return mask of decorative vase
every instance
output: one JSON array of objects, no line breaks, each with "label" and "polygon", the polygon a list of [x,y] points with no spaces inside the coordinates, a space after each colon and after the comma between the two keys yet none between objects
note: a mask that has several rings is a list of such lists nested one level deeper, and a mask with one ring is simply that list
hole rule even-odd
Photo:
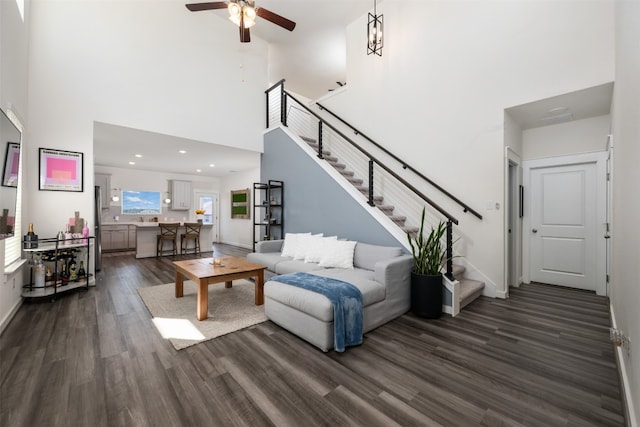
[{"label": "decorative vase", "polygon": [[203,222],[203,218],[204,216],[199,214],[197,216],[196,214],[196,219],[198,223],[202,223]]},{"label": "decorative vase", "polygon": [[411,272],[411,311],[417,316],[425,318],[439,318],[442,313],[443,290],[442,287],[442,274],[434,275],[422,275]]}]

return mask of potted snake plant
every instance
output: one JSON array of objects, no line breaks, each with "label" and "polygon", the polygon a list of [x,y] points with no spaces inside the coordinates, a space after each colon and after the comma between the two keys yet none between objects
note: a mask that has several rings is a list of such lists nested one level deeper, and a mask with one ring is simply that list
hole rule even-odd
[{"label": "potted snake plant", "polygon": [[420,228],[415,236],[408,232],[407,235],[414,260],[414,264],[411,274],[411,311],[419,317],[432,318],[440,318],[442,311],[442,298],[443,298],[441,269],[446,259],[446,254],[441,241],[446,229],[446,223],[441,220],[435,228],[431,227],[429,233],[425,236],[425,219],[426,209],[423,207]]}]

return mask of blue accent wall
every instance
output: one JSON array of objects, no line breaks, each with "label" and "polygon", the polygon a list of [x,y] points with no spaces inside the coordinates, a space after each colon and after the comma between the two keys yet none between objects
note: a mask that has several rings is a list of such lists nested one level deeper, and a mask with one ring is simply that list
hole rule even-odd
[{"label": "blue accent wall", "polygon": [[270,179],[284,181],[284,213],[285,232],[303,232],[322,233],[326,236],[336,235],[341,238],[367,243],[388,246],[402,247],[400,243],[365,210],[370,209],[377,209],[372,207],[362,207],[295,142],[280,128],[275,128],[264,135],[264,153],[261,160],[261,182],[266,182]]}]

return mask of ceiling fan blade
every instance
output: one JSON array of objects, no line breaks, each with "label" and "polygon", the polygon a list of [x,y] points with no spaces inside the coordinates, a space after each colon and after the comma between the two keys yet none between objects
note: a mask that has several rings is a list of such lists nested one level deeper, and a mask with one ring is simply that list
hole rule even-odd
[{"label": "ceiling fan blade", "polygon": [[250,41],[250,32],[249,28],[245,28],[244,26],[240,26],[239,28],[240,36],[240,42],[243,43],[249,43]]},{"label": "ceiling fan blade", "polygon": [[286,29],[292,32],[296,25],[296,23],[264,8],[260,7],[256,9],[256,14],[264,19],[269,21]]},{"label": "ceiling fan blade", "polygon": [[224,9],[228,7],[228,3],[224,1],[217,2],[195,3],[185,5],[189,10],[194,12],[197,11],[209,10],[220,9]]}]

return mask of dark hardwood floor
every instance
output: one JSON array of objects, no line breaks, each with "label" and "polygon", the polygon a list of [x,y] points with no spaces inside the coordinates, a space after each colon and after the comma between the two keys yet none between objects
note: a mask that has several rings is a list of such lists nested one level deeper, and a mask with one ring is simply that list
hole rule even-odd
[{"label": "dark hardwood floor", "polygon": [[[479,298],[454,319],[446,315],[438,320],[426,320],[407,314],[365,335],[364,345],[347,349],[346,353],[323,353],[269,321],[177,352],[154,330],[149,313],[137,294],[137,288],[172,282],[175,278],[171,262],[183,256],[136,260],[132,254],[105,255],[96,287],[61,297],[56,302],[25,303],[0,338],[0,426],[316,426],[395,426],[517,426],[624,426],[620,389],[613,348],[608,338],[609,316],[608,299],[585,292],[534,284],[510,290],[509,300]],[[218,244],[216,253],[243,256],[246,250]]]}]

